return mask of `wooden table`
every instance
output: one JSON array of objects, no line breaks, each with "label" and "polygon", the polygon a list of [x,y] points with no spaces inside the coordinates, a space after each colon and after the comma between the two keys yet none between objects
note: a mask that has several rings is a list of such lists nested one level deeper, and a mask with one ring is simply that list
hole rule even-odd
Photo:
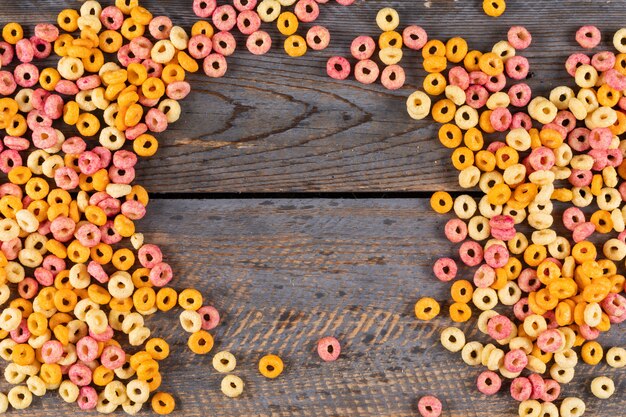
[{"label": "wooden table", "polygon": [[[213,81],[199,74],[191,77],[193,92],[183,104],[184,117],[161,137],[159,155],[140,165],[137,182],[148,186],[153,196],[146,218],[138,225],[149,241],[161,245],[167,261],[175,268],[177,288],[198,287],[224,317],[215,332],[216,350],[228,349],[238,357],[236,373],[246,381],[245,395],[235,400],[225,398],[218,389],[221,378],[210,365],[211,356],[195,356],[185,348],[185,338],[173,312],[149,319],[148,325],[172,343],[173,355],[163,363],[163,389],[173,392],[179,401],[177,415],[230,417],[239,416],[417,416],[417,398],[433,393],[443,401],[446,416],[517,416],[517,405],[505,393],[488,399],[476,391],[474,381],[481,369],[464,366],[459,355],[447,352],[438,344],[440,329],[451,324],[446,313],[429,323],[418,322],[412,313],[415,300],[425,295],[447,300],[448,287],[432,277],[431,266],[438,256],[451,255],[454,249],[441,235],[447,216],[433,215],[427,204],[430,191],[459,189],[448,160],[450,153],[436,141],[436,127],[430,121],[414,122],[405,113],[405,98],[422,83],[421,57],[405,50],[406,87],[395,92],[350,81],[338,82],[325,76],[325,59],[334,54],[348,55],[350,39],[360,34],[378,35],[374,20],[378,7],[393,6],[399,10],[403,24],[421,24],[432,38],[465,37],[473,48],[483,49],[504,38],[512,24],[525,24],[534,36],[533,46],[525,53],[532,65],[531,87],[543,93],[562,83],[572,84],[563,67],[564,59],[577,49],[572,35],[581,24],[598,24],[609,46],[610,34],[624,24],[626,1],[510,1],[505,16],[494,20],[483,15],[479,0],[409,1],[359,1],[348,9],[333,3],[323,6],[318,23],[331,29],[332,41],[330,49],[289,60],[278,46],[262,58],[240,51],[230,59],[227,77]],[[589,416],[624,416],[626,370],[615,371],[604,364],[594,367],[578,365],[575,382],[564,387],[564,394],[585,397]],[[48,0],[7,4],[3,9],[4,21],[37,22],[76,2]],[[167,14],[188,29],[194,20],[190,1],[157,0],[144,2],[156,14]],[[36,402],[23,416],[81,415],[74,406],[64,405],[53,393]],[[336,363],[322,363],[314,351],[317,339],[332,334],[342,341],[342,356]],[[286,362],[285,372],[276,380],[266,380],[257,373],[257,360],[266,353],[278,353]],[[613,374],[619,394],[610,401],[594,400],[588,389],[592,377]],[[626,345],[623,325],[600,338],[605,346]],[[474,319],[461,326],[471,340],[487,340],[476,331]],[[269,29],[276,44],[283,42],[274,29]]]}]

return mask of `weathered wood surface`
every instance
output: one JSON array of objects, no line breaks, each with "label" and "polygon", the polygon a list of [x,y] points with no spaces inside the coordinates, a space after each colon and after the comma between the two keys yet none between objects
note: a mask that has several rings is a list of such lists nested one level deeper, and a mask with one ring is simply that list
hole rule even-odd
[{"label": "weathered wood surface", "polygon": [[[164,388],[175,393],[180,405],[177,415],[205,417],[311,416],[318,417],[417,416],[416,400],[424,394],[435,394],[443,401],[447,417],[517,416],[516,405],[504,392],[490,399],[477,392],[473,382],[482,368],[468,368],[458,355],[445,351],[438,342],[441,329],[452,324],[447,317],[448,301],[442,305],[442,315],[430,323],[418,322],[413,316],[413,304],[422,295],[447,301],[449,286],[434,279],[430,268],[437,256],[452,254],[453,248],[440,234],[447,216],[434,217],[424,200],[281,200],[157,201],[151,203],[149,216],[140,223],[148,241],[161,245],[168,262],[175,268],[175,288],[197,287],[223,315],[223,322],[214,332],[216,340],[215,352],[228,348],[238,357],[236,373],[247,383],[243,397],[228,400],[219,390],[221,376],[210,366],[211,356],[195,356],[185,347],[185,338],[175,314],[158,315],[147,322],[157,336],[162,336],[172,343],[172,356],[163,362]],[[622,416],[625,404],[626,369],[617,371],[604,364],[594,367],[578,365],[575,382],[564,387],[564,395],[581,395],[587,402],[589,416]],[[65,405],[53,394],[35,402],[31,409],[19,415],[29,416],[80,415],[73,406]],[[593,377],[606,374],[614,376],[619,393],[610,402],[592,399],[588,386]],[[314,351],[316,340],[325,335],[335,335],[342,343],[342,355],[336,363],[323,363]],[[286,362],[286,371],[276,380],[266,380],[257,371],[257,360],[266,353],[279,354]],[[624,326],[600,338],[604,346],[624,345]],[[488,340],[476,331],[475,318],[461,326],[471,340]]]},{"label": "weathered wood surface", "polygon": [[[406,50],[402,64],[407,73],[407,86],[396,92],[385,91],[380,85],[364,86],[354,81],[333,81],[325,75],[325,59],[336,54],[348,56],[351,39],[360,34],[379,35],[374,21],[376,12],[382,6],[395,6],[401,14],[401,27],[411,24],[423,25],[431,38],[466,37],[473,48],[486,48],[505,37],[509,27],[514,24],[526,25],[534,36],[533,46],[524,53],[530,60],[534,77],[528,82],[539,92],[569,81],[563,65],[566,56],[579,49],[574,40],[574,31],[583,24],[597,24],[603,31],[607,47],[614,31],[625,24],[624,1],[599,1],[593,0],[509,1],[505,15],[495,20],[482,14],[481,0],[440,0],[370,1],[358,0],[353,6],[343,7],[333,2],[323,5],[317,23],[329,27],[332,38],[331,46],[324,52],[311,51],[299,59],[288,58],[282,50],[282,38],[271,23],[262,26],[273,35],[274,46],[268,55],[257,57],[246,51],[241,37],[238,51],[228,59],[229,71],[223,79],[211,80],[203,75],[191,76],[194,91],[183,104],[185,116],[162,136],[162,147],[156,158],[140,163],[138,180],[156,192],[390,191],[452,189],[458,187],[454,173],[448,166],[449,151],[442,149],[436,138],[436,127],[429,121],[415,122],[405,113],[405,99],[424,80],[420,53]],[[58,11],[77,1],[14,1],[2,9],[3,22],[13,20],[30,23],[53,18]],[[143,1],[156,14],[168,14],[175,23],[189,28],[194,20],[190,0]],[[302,24],[299,32],[303,34],[310,24]]]}]

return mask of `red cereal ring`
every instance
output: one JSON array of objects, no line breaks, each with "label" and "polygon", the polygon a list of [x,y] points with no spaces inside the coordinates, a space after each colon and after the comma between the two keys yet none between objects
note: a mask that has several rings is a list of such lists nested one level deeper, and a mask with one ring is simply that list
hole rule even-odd
[{"label": "red cereal ring", "polygon": [[527,84],[523,83],[519,83],[511,86],[508,91],[508,94],[512,105],[516,107],[526,107],[530,101],[532,97],[532,93],[531,89]]},{"label": "red cereal ring", "polygon": [[109,6],[101,10],[100,17],[99,17],[102,24],[106,29],[113,30],[118,30],[122,27],[124,20],[124,15],[122,11],[118,8],[114,6]]},{"label": "red cereal ring", "polygon": [[245,11],[254,10],[257,4],[257,0],[233,0],[233,4],[236,9],[241,12]]},{"label": "red cereal ring", "polygon": [[507,80],[505,75],[506,74],[502,73],[497,75],[489,77],[487,81],[484,86],[488,91],[493,93],[501,91],[506,85]]},{"label": "red cereal ring", "polygon": [[76,344],[76,352],[79,359],[84,362],[90,362],[98,358],[99,349],[98,342],[90,336],[83,336]]},{"label": "red cereal ring", "polygon": [[496,340],[503,340],[508,338],[512,334],[513,328],[513,324],[509,318],[503,315],[498,315],[493,317],[489,320],[487,324],[487,328],[489,336]]},{"label": "red cereal ring", "polygon": [[337,360],[339,356],[341,351],[341,347],[339,341],[335,337],[329,336],[330,337],[325,337],[319,340],[317,346],[317,352],[321,359],[328,362]]},{"label": "red cereal ring", "polygon": [[34,31],[35,36],[47,42],[51,43],[57,40],[59,36],[59,30],[55,25],[51,24],[42,23],[35,26]]},{"label": "red cereal ring", "polygon": [[595,232],[595,225],[590,222],[585,222],[577,225],[574,229],[572,235],[573,240],[577,243],[587,239]]},{"label": "red cereal ring", "polygon": [[237,19],[237,26],[240,32],[245,35],[249,35],[259,30],[261,24],[261,20],[257,12],[250,10],[245,10],[238,14]]},{"label": "red cereal ring", "polygon": [[530,66],[528,61],[526,57],[520,56],[515,56],[508,59],[505,63],[505,67],[507,75],[511,78],[515,80],[520,80],[526,78],[528,74]]},{"label": "red cereal ring", "polygon": [[412,25],[413,26],[408,26],[404,29],[402,34],[403,40],[403,45],[413,50],[421,50],[428,41],[427,32],[423,28],[418,26]]},{"label": "red cereal ring", "polygon": [[297,18],[302,22],[306,23],[315,21],[319,15],[319,6],[315,0],[299,0],[296,4],[294,8],[294,12]]},{"label": "red cereal ring", "polygon": [[489,76],[485,73],[482,71],[471,71],[469,74],[470,80],[470,84],[484,86],[489,80]]},{"label": "red cereal ring", "polygon": [[22,63],[26,63],[30,62],[34,59],[34,55],[35,51],[33,45],[28,38],[20,39],[15,46],[16,53],[17,57]]},{"label": "red cereal ring", "polygon": [[458,270],[456,263],[453,259],[449,258],[438,258],[433,267],[433,271],[435,275],[440,281],[445,282],[449,282],[455,278]]},{"label": "red cereal ring", "polygon": [[401,66],[397,65],[391,65],[384,68],[381,75],[381,84],[386,88],[390,90],[396,90],[400,88],[404,85],[405,81],[405,74],[404,70]]},{"label": "red cereal ring", "polygon": [[170,282],[173,277],[173,273],[170,265],[164,262],[161,262],[152,268],[149,275],[150,281],[154,286],[158,287],[162,287],[166,285]]},{"label": "red cereal ring", "polygon": [[78,159],[78,166],[81,172],[86,175],[91,175],[98,171],[98,170],[102,168],[100,157],[95,153],[90,151],[86,151],[81,153]]},{"label": "red cereal ring", "polygon": [[462,243],[459,249],[459,255],[463,263],[468,266],[477,266],[482,262],[483,258],[483,250],[482,246],[478,243],[474,241],[467,241]]},{"label": "red cereal ring", "polygon": [[2,41],[0,41],[0,64],[3,66],[7,66],[12,62],[14,55],[14,49],[12,45],[6,42]]},{"label": "red cereal ring", "polygon": [[616,57],[614,53],[609,51],[603,51],[593,55],[591,60],[591,64],[598,72],[602,72],[607,71],[614,68],[616,61]]},{"label": "red cereal ring", "polygon": [[526,28],[522,26],[514,26],[509,29],[507,35],[507,39],[510,44],[514,48],[518,50],[522,50],[528,48],[532,41],[532,36]]},{"label": "red cereal ring", "polygon": [[173,26],[171,19],[166,16],[157,16],[152,19],[149,24],[148,28],[150,33],[155,39],[160,40],[168,39],[170,35],[171,30]]},{"label": "red cereal ring", "polygon": [[213,13],[217,6],[217,0],[193,0],[193,11],[198,17],[202,18],[206,18],[210,17]]},{"label": "red cereal ring", "polygon": [[34,278],[26,277],[22,281],[18,283],[18,293],[21,298],[28,300],[33,299],[38,293],[39,284]]},{"label": "red cereal ring", "polygon": [[351,53],[353,57],[359,60],[369,59],[373,54],[375,50],[376,46],[374,39],[369,36],[358,36],[352,41],[350,49]]},{"label": "red cereal ring", "polygon": [[214,11],[212,15],[212,20],[215,27],[220,31],[230,31],[237,23],[237,11],[230,5],[226,4],[217,7]]},{"label": "red cereal ring", "polygon": [[334,79],[343,80],[347,78],[350,74],[351,68],[349,61],[345,58],[340,56],[334,56],[328,59],[326,67],[326,71],[329,76]]},{"label": "red cereal ring", "polygon": [[257,30],[249,35],[246,41],[246,46],[249,51],[250,52],[255,55],[262,55],[266,53],[270,50],[272,42],[270,35],[266,32],[261,30]]},{"label": "red cereal ring", "polygon": [[449,80],[449,84],[460,87],[464,91],[468,89],[470,85],[470,79],[469,74],[463,67],[459,66],[455,66],[449,70],[448,75]]},{"label": "red cereal ring", "polygon": [[549,170],[554,166],[555,162],[555,157],[553,151],[550,149],[542,146],[537,148],[533,149],[528,158],[529,163],[534,170]]},{"label": "red cereal ring", "polygon": [[129,168],[124,170],[113,166],[111,166],[108,170],[109,177],[112,183],[117,184],[130,184],[135,178],[135,168]]},{"label": "red cereal ring", "polygon": [[450,219],[446,224],[444,230],[446,237],[450,242],[455,243],[459,243],[463,241],[467,236],[468,231],[466,223],[459,219]]},{"label": "red cereal ring", "polygon": [[517,377],[511,382],[510,391],[511,397],[515,400],[520,402],[524,401],[529,400],[532,393],[532,385],[529,379],[525,377]]},{"label": "red cereal ring", "polygon": [[538,337],[537,340],[537,346],[544,352],[555,353],[563,347],[564,340],[563,339],[562,333],[555,329],[544,330]]},{"label": "red cereal ring", "polygon": [[80,387],[87,386],[91,383],[92,379],[92,372],[90,368],[83,364],[79,363],[75,363],[70,366],[68,373],[69,378],[71,382]]},{"label": "red cereal ring", "polygon": [[557,113],[557,117],[552,122],[566,129],[566,135],[570,133],[576,126],[577,121],[574,115],[568,110],[562,110]]},{"label": "red cereal ring", "polygon": [[418,402],[418,411],[422,417],[440,417],[442,410],[442,406],[441,401],[437,398],[433,396],[423,396]]},{"label": "red cereal ring", "polygon": [[36,36],[30,37],[30,41],[33,47],[33,55],[35,59],[44,59],[50,56],[52,49],[51,43]]},{"label": "red cereal ring", "polygon": [[89,386],[80,387],[79,394],[77,401],[78,405],[81,410],[88,410],[95,409],[98,401],[98,395],[96,391],[93,387]]},{"label": "red cereal ring", "polygon": [[146,213],[146,209],[144,205],[137,201],[133,200],[129,200],[124,202],[121,206],[121,213],[125,216],[131,220],[139,220],[143,218]]},{"label": "red cereal ring", "polygon": [[16,66],[14,70],[14,77],[17,84],[22,87],[29,88],[37,84],[39,77],[39,72],[38,68],[34,65],[29,63],[24,63]]},{"label": "red cereal ring", "polygon": [[587,49],[591,49],[597,46],[601,41],[601,33],[599,29],[594,26],[588,25],[580,28],[576,33],[576,40],[580,46]]},{"label": "red cereal ring", "polygon": [[220,31],[212,36],[212,45],[215,52],[220,54],[224,56],[229,56],[233,54],[236,48],[236,40],[230,32],[224,31]]},{"label": "red cereal ring", "polygon": [[63,95],[74,96],[79,93],[79,89],[74,81],[66,80],[59,80],[56,85],[54,90],[58,93]]},{"label": "red cereal ring", "polygon": [[159,247],[153,244],[145,244],[138,250],[137,257],[141,265],[146,268],[152,268],[163,260],[163,256],[161,251]]},{"label": "red cereal ring", "polygon": [[313,26],[307,31],[306,38],[307,44],[311,49],[316,50],[322,50],[326,48],[330,42],[330,32],[325,27],[317,25],[318,26]]},{"label": "red cereal ring", "polygon": [[17,84],[14,78],[13,74],[7,71],[2,70],[4,71],[0,71],[0,95],[8,96],[13,94],[17,88]]},{"label": "red cereal ring", "polygon": [[505,266],[508,262],[509,258],[509,251],[504,245],[500,244],[495,244],[488,247],[484,252],[484,258],[487,265],[493,268],[501,268]]},{"label": "red cereal ring", "polygon": [[202,323],[201,328],[208,331],[214,329],[218,325],[220,320],[220,316],[218,311],[215,307],[211,306],[202,306],[197,311],[201,318]]},{"label": "red cereal ring", "polygon": [[556,381],[551,379],[544,380],[545,388],[544,394],[541,398],[542,401],[549,402],[553,402],[557,400],[560,396],[561,388],[560,384]]},{"label": "red cereal ring", "polygon": [[571,54],[566,61],[565,66],[567,71],[570,76],[575,77],[576,71],[580,66],[585,65],[589,65],[591,62],[591,58],[585,54],[579,53]]},{"label": "red cereal ring", "polygon": [[208,56],[211,52],[213,48],[211,39],[205,35],[196,35],[191,37],[188,43],[188,51],[191,56],[196,59],[202,59]]},{"label": "red cereal ring", "polygon": [[499,376],[495,372],[489,371],[484,371],[478,376],[477,381],[477,387],[480,392],[486,395],[492,395],[496,394],[499,390],[501,386],[501,380]]},{"label": "red cereal ring", "polygon": [[373,61],[369,59],[361,60],[355,65],[355,69],[354,71],[356,80],[364,84],[370,84],[374,83],[377,79],[379,75],[380,71],[378,65]]},{"label": "red cereal ring", "polygon": [[567,141],[569,146],[574,150],[578,152],[584,152],[590,149],[589,138],[590,130],[582,127],[573,129],[568,135]]},{"label": "red cereal ring", "polygon": [[101,79],[99,75],[95,74],[86,76],[79,78],[76,82],[76,86],[82,91],[94,89],[101,85]]},{"label": "red cereal ring", "polygon": [[141,59],[133,54],[130,48],[130,44],[126,44],[119,49],[117,53],[117,58],[122,66],[127,67],[132,63],[137,63],[141,62]]},{"label": "red cereal ring", "polygon": [[71,190],[79,186],[79,178],[77,173],[72,168],[68,167],[61,167],[57,168],[54,174],[54,179],[57,186],[62,189],[67,190]]}]

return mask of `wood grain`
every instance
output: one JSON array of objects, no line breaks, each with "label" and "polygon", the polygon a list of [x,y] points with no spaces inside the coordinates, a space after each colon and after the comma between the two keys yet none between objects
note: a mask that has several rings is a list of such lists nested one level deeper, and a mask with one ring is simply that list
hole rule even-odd
[{"label": "wood grain", "polygon": [[[448,301],[449,286],[434,279],[430,268],[437,256],[452,255],[454,248],[440,236],[446,216],[434,217],[424,200],[278,200],[156,201],[151,204],[150,214],[139,226],[146,234],[146,241],[159,244],[176,273],[175,288],[195,287],[201,289],[208,303],[215,305],[224,317],[215,333],[215,352],[226,349],[236,354],[238,365],[234,373],[245,379],[246,391],[239,399],[228,399],[219,392],[220,375],[211,367],[211,354],[201,358],[188,351],[175,314],[156,315],[147,322],[157,336],[165,337],[172,345],[172,356],[163,362],[164,389],[174,393],[179,403],[177,415],[222,417],[305,416],[325,417],[417,416],[416,401],[424,394],[435,394],[443,401],[446,417],[468,417],[516,416],[516,404],[505,393],[509,384],[505,384],[502,393],[489,399],[475,391],[474,380],[482,368],[468,368],[458,355],[445,351],[438,342],[441,329],[451,324],[446,312],[450,302],[444,301],[441,316],[429,323],[419,322],[413,316],[413,304],[419,297],[429,296]],[[588,407],[587,416],[620,416],[625,407],[626,369],[614,370],[604,364],[594,367],[579,364],[575,381],[564,387],[564,395],[584,396]],[[53,394],[35,402],[22,416],[82,415],[72,406],[64,404]],[[280,354],[286,364],[286,370],[277,380],[265,380],[256,370],[258,358],[268,353]],[[342,355],[336,363],[322,363],[314,351],[317,339],[329,335],[335,335],[342,343]],[[591,398],[588,386],[593,376],[613,375],[618,393],[610,402]],[[601,337],[603,346],[624,345],[624,325]],[[468,340],[488,340],[477,332],[474,319],[460,326],[468,335]],[[461,270],[461,276],[467,277],[469,270]]]},{"label": "wood grain", "polygon": [[[266,56],[253,56],[245,50],[243,38],[239,37],[239,49],[229,60],[229,71],[223,79],[212,80],[202,75],[191,76],[193,92],[185,102],[183,118],[161,137],[161,149],[157,156],[140,164],[137,180],[155,192],[331,192],[431,190],[459,188],[448,162],[450,152],[441,148],[436,138],[437,127],[430,121],[413,122],[405,113],[405,99],[424,80],[420,53],[406,50],[402,64],[407,73],[407,86],[396,92],[385,91],[380,85],[364,86],[354,81],[333,81],[325,75],[325,62],[332,54],[348,56],[351,39],[360,34],[379,36],[374,20],[376,12],[381,6],[393,6],[401,13],[401,25],[418,24],[424,27],[432,38],[466,37],[472,48],[484,49],[505,38],[508,28],[515,24],[527,25],[533,35],[533,45],[524,53],[531,61],[533,76],[528,82],[536,91],[546,93],[550,88],[564,83],[571,84],[562,64],[568,55],[579,50],[574,41],[574,31],[583,24],[596,24],[604,31],[604,47],[609,47],[612,34],[619,26],[626,1],[556,0],[540,2],[529,0],[508,2],[506,14],[496,20],[483,14],[480,0],[387,1],[381,2],[358,0],[353,6],[345,7],[332,2],[322,6],[317,24],[328,26],[332,35],[331,46],[325,51],[311,52],[299,59],[288,58],[282,50],[282,38],[270,23],[263,26],[273,35],[274,46]],[[15,20],[29,24],[53,18],[61,8],[78,4],[67,0],[53,1],[19,1],[2,9],[3,21]],[[196,19],[192,12],[190,0],[143,1],[154,13],[170,15],[174,22],[188,28]],[[302,24],[300,31],[303,35],[311,24]]]}]

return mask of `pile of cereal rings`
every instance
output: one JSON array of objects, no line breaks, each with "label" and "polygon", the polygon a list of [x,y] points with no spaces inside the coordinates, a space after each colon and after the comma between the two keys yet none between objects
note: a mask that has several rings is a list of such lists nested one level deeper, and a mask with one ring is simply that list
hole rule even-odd
[{"label": "pile of cereal rings", "polygon": [[[459,172],[458,181],[461,189],[478,189],[483,195],[477,200],[466,193],[454,198],[444,190],[431,196],[431,207],[440,214],[455,212],[444,228],[447,239],[458,246],[458,261],[450,257],[438,258],[432,269],[441,282],[451,282],[449,315],[452,322],[466,323],[478,309],[478,327],[492,342],[467,341],[462,329],[448,326],[441,334],[441,343],[450,352],[459,352],[467,365],[488,368],[477,375],[477,389],[486,396],[498,393],[504,380],[510,380],[510,396],[519,403],[520,417],[552,416],[577,417],[585,413],[585,404],[578,396],[559,399],[562,385],[573,380],[579,359],[593,366],[604,360],[612,368],[626,367],[626,350],[621,347],[605,348],[595,339],[626,319],[625,277],[617,272],[626,257],[626,181],[626,142],[618,137],[626,132],[626,28],[614,33],[613,49],[571,54],[564,66],[576,86],[557,86],[547,97],[535,96],[524,80],[529,73],[529,61],[519,53],[530,46],[533,37],[524,27],[516,26],[489,51],[470,50],[464,39],[430,40],[421,45],[426,75],[422,91],[416,91],[407,99],[407,113],[417,121],[430,116],[440,125],[438,139],[444,147],[452,149],[451,163]],[[594,26],[583,26],[575,35],[580,46],[589,51],[601,44],[601,32]],[[440,303],[427,296],[416,303],[414,312],[419,320],[431,320],[440,313]],[[616,385],[609,375],[593,379],[590,390],[599,399],[612,397]],[[417,404],[423,417],[437,417],[441,412],[441,402],[432,396]],[[509,309],[509,314],[500,312],[499,304]],[[456,279],[461,272],[473,279]],[[563,227],[554,227],[560,217]]]}]

